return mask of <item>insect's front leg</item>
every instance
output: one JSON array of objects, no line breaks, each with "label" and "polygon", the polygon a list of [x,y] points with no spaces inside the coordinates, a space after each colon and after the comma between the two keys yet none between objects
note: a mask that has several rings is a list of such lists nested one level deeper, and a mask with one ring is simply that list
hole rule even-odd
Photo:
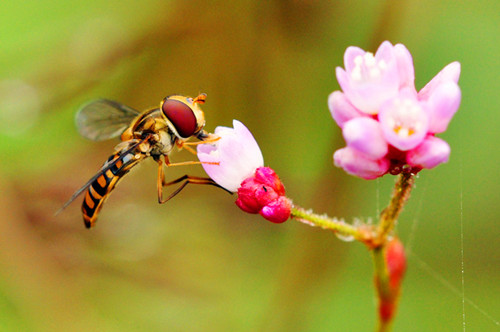
[{"label": "insect's front leg", "polygon": [[[163,166],[163,162],[160,157],[157,159],[155,158],[158,164],[158,172],[157,185],[158,201],[160,204],[164,204],[163,197],[163,186],[165,182]],[[167,158],[166,155],[165,158]]]},{"label": "insect's front leg", "polygon": [[207,135],[207,133],[203,131],[203,135],[200,137],[201,141],[192,142],[188,142],[179,140],[176,144],[179,149],[183,148],[192,153],[196,156],[197,152],[189,146],[193,146],[203,144],[211,144],[219,140],[220,136],[214,134],[208,133]]},{"label": "insect's front leg", "polygon": [[[160,158],[157,160],[159,166],[158,171],[157,189],[158,191],[158,202],[162,204],[168,201],[174,197],[184,189],[189,183],[198,184],[212,185],[223,189],[231,194],[233,193],[217,184],[216,182],[209,178],[199,177],[187,175],[182,176],[170,182],[165,182],[163,162]],[[165,187],[176,184],[182,182],[182,184],[175,190],[165,199],[163,199],[163,187]],[[166,166],[173,166],[190,164],[194,164],[201,163],[194,161],[190,162],[178,163],[171,164],[169,161],[168,156],[165,156],[165,162]]]}]

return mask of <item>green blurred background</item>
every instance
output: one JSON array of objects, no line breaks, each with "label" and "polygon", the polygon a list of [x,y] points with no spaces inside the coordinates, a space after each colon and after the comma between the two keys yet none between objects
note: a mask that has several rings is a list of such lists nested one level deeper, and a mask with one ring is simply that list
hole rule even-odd
[{"label": "green blurred background", "polygon": [[[496,0],[464,1],[224,1],[48,1],[26,2],[6,0],[0,4],[0,286],[0,331],[373,331],[375,324],[375,302],[370,254],[361,244],[340,242],[333,234],[292,221],[279,226],[238,210],[232,197],[214,188],[189,187],[167,205],[158,205],[156,195],[156,164],[148,160],[128,175],[106,203],[96,227],[89,231],[82,224],[79,199],[56,218],[53,213],[97,171],[117,141],[94,143],[79,137],[72,121],[80,104],[99,97],[111,98],[141,110],[158,104],[164,96],[174,93],[193,95],[206,91],[208,98],[204,108],[209,132],[238,118],[252,130],[263,151],[266,163],[278,172],[295,203],[333,216],[375,218],[388,201],[394,179],[391,175],[371,182],[355,178],[332,166],[332,153],[345,144],[325,105],[328,94],[338,88],[333,68],[343,65],[343,53],[350,44],[374,51],[383,39],[405,44],[414,56],[417,89],[421,87],[447,64],[457,59],[462,65],[462,106],[443,135],[452,147],[450,162],[420,174],[410,201],[399,221],[398,233],[409,249],[408,269],[394,331],[462,331],[464,302],[467,331],[496,331],[500,317],[500,268],[498,170],[500,3]],[[169,169],[169,178],[185,174],[204,175],[199,166]],[[193,158],[184,152],[173,157],[174,162]],[[461,297],[463,276],[465,300]]]}]

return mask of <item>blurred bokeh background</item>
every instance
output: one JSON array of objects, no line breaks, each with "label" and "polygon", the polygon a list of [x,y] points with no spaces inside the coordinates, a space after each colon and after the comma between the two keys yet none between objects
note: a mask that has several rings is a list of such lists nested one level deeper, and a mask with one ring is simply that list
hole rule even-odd
[{"label": "blurred bokeh background", "polygon": [[[74,126],[74,114],[82,103],[104,96],[141,110],[158,104],[167,94],[209,94],[204,106],[208,131],[238,118],[252,130],[263,151],[266,163],[278,172],[295,203],[333,216],[375,218],[388,201],[394,180],[390,175],[372,182],[355,178],[332,166],[332,152],[344,145],[340,131],[332,120],[325,102],[329,93],[338,88],[333,68],[343,65],[343,52],[350,44],[374,51],[384,39],[405,44],[414,56],[417,89],[423,87],[446,63],[461,61],[462,106],[443,135],[452,147],[451,162],[421,173],[409,203],[399,220],[398,233],[409,249],[408,269],[394,331],[458,331],[463,329],[463,307],[467,331],[498,331],[500,316],[500,256],[498,154],[500,47],[499,0],[457,1],[302,1],[286,0],[264,1],[48,1],[26,2],[7,0],[0,3],[0,248],[0,331],[373,331],[375,324],[375,305],[370,254],[361,244],[341,242],[333,234],[292,221],[278,226],[238,210],[232,197],[214,188],[189,187],[167,205],[158,205],[156,195],[156,163],[146,161],[122,181],[103,209],[95,229],[84,229],[80,211],[80,198],[55,218],[53,213],[96,172],[112,150],[117,141],[94,143],[79,137]],[[169,169],[170,179],[183,174],[204,175],[199,166]],[[183,151],[171,159],[179,161],[193,158]]]}]

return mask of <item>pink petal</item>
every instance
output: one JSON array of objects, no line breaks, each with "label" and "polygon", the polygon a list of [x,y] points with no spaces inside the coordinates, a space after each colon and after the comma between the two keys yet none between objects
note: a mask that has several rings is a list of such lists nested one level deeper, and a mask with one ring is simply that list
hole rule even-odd
[{"label": "pink petal", "polygon": [[385,156],[388,151],[388,145],[384,138],[379,122],[371,118],[365,117],[360,117],[345,123],[343,130],[343,135],[346,142],[349,147],[363,153],[370,158],[375,159],[379,159]]},{"label": "pink petal", "polygon": [[366,52],[360,48],[355,46],[351,46],[346,49],[346,50],[344,54],[344,65],[347,71],[349,72],[355,67],[354,60],[357,56],[363,56]]},{"label": "pink petal", "polygon": [[427,109],[429,113],[429,133],[440,133],[445,131],[449,123],[459,107],[461,99],[461,93],[460,89],[456,83],[451,81],[438,85],[430,96],[427,103]]},{"label": "pink petal", "polygon": [[336,67],[336,77],[340,87],[344,92],[346,91],[350,91],[350,83],[348,75],[344,69],[340,67]]},{"label": "pink petal", "polygon": [[458,83],[459,78],[461,69],[460,63],[455,61],[449,64],[445,67],[423,88],[419,91],[418,96],[419,100],[425,100],[429,99],[430,95],[432,95],[434,90],[441,84],[447,82],[451,82]]},{"label": "pink petal", "polygon": [[397,83],[398,83],[397,79],[393,79],[387,84],[383,83],[377,84],[376,83],[357,86],[348,90],[343,89],[349,101],[358,109],[365,114],[374,115],[378,113],[382,104],[388,100],[397,96],[398,87]]},{"label": "pink petal", "polygon": [[364,155],[351,148],[347,147],[337,150],[334,154],[334,162],[335,166],[343,168],[347,173],[366,179],[374,179],[383,175],[388,171],[390,165],[389,161],[385,159],[373,160],[368,158]]},{"label": "pink petal", "polygon": [[377,50],[375,54],[375,57],[378,61],[383,60],[387,62],[391,62],[393,59],[394,55],[393,50],[394,52],[394,46],[388,41],[383,41]]},{"label": "pink petal", "polygon": [[407,157],[407,161],[409,165],[430,169],[440,164],[448,161],[450,152],[450,148],[448,144],[443,140],[439,138],[432,136],[428,136],[418,147],[408,152]]},{"label": "pink petal", "polygon": [[[200,144],[197,149],[198,153],[198,157],[201,162],[203,167],[209,176],[220,185],[232,192],[236,192],[242,181],[253,174],[257,168],[263,166],[263,157],[257,143],[250,132],[241,122],[234,120],[233,123],[234,128],[222,127],[217,127],[214,133],[222,138],[212,144]],[[203,162],[218,162],[220,165],[207,164]]]},{"label": "pink petal", "polygon": [[268,167],[258,167],[255,173],[255,180],[264,185],[269,187],[279,195],[285,195],[285,189],[283,184],[280,179],[276,173],[272,168]]},{"label": "pink petal", "polygon": [[380,45],[375,56],[356,47],[349,47],[346,51],[344,59],[346,69],[336,68],[336,73],[337,79],[342,90],[351,104],[360,111],[367,114],[377,114],[380,106],[383,102],[396,96],[399,88],[399,82],[398,69],[394,52],[394,47],[387,41]]},{"label": "pink petal", "polygon": [[366,116],[367,115],[359,111],[353,106],[349,102],[343,93],[339,91],[335,91],[331,93],[328,99],[328,105],[332,116],[338,125],[338,126],[342,128],[345,122],[358,117]]},{"label": "pink petal", "polygon": [[414,69],[413,60],[411,55],[408,49],[402,44],[396,44],[394,48],[394,52],[398,68],[400,83],[400,88],[405,87],[414,87]]},{"label": "pink petal", "polygon": [[278,199],[273,201],[267,205],[263,207],[260,213],[264,218],[272,222],[277,223],[282,223],[289,219],[291,212],[292,205],[289,199],[284,196],[280,196]]}]

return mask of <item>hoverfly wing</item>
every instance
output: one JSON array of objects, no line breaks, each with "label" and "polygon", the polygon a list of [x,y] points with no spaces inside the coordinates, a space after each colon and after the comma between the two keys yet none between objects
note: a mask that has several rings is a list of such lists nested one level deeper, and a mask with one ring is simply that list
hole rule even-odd
[{"label": "hoverfly wing", "polygon": [[[56,216],[60,213],[68,206],[81,194],[95,181],[102,175],[107,171],[116,165],[116,164],[122,160],[119,158],[115,158],[117,159],[111,161],[107,161],[101,168],[91,179],[87,181],[87,183],[77,190],[63,205],[55,214]],[[121,152],[120,154],[125,155],[132,153],[137,147],[139,145],[150,138],[147,137],[131,145],[128,149]]]},{"label": "hoverfly wing", "polygon": [[84,185],[75,192],[63,205],[55,214],[56,217],[59,214],[67,207],[83,192],[98,178],[103,174],[105,173],[107,169],[108,169],[113,165],[106,165],[96,174]]},{"label": "hoverfly wing", "polygon": [[79,132],[85,138],[95,141],[99,141],[113,138],[119,136],[139,113],[138,111],[127,106],[114,101],[104,99],[100,99],[84,105],[77,113],[75,121]]}]

